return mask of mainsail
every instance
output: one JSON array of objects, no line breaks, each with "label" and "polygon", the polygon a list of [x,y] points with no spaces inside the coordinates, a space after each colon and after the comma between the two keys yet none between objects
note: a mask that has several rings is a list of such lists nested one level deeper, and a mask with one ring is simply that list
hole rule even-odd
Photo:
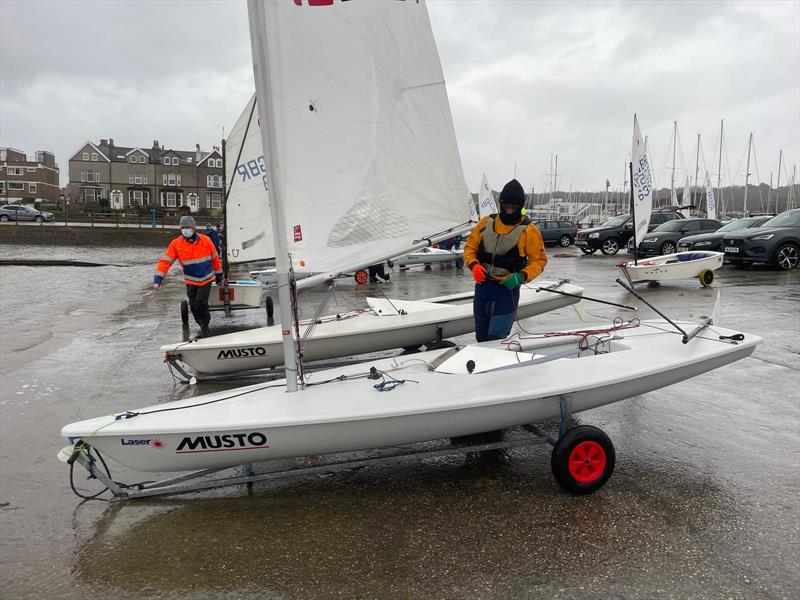
[{"label": "mainsail", "polygon": [[482,179],[478,200],[478,213],[480,218],[493,214],[498,212],[496,203],[493,197],[490,186],[489,185],[485,174],[484,172]]},{"label": "mainsail", "polygon": [[271,189],[276,190],[294,270],[300,273],[326,273],[404,253],[415,242],[469,222],[466,188],[443,76],[425,4],[416,2],[335,2],[325,5],[272,1],[265,4],[265,18],[260,23],[267,51],[257,59],[265,61],[266,84],[274,109],[274,155],[269,157],[274,174]]},{"label": "mainsail", "polygon": [[689,208],[692,204],[691,180],[690,176],[687,175],[685,184],[683,188],[682,200],[681,205],[685,207],[682,211],[683,215],[689,217],[691,209]]},{"label": "mainsail", "polygon": [[633,213],[636,243],[639,243],[647,232],[652,210],[652,177],[643,139],[640,130],[637,118],[634,114],[634,130],[632,148],[632,179]]},{"label": "mainsail", "polygon": [[259,113],[254,94],[226,139],[226,180],[229,187],[226,200],[226,237],[228,262],[233,264],[264,260],[275,256],[266,178],[265,154],[262,149]]},{"label": "mainsail", "polygon": [[716,219],[716,204],[712,184],[710,178],[710,174],[706,170],[705,177],[705,185],[706,205],[707,217],[710,219]]}]

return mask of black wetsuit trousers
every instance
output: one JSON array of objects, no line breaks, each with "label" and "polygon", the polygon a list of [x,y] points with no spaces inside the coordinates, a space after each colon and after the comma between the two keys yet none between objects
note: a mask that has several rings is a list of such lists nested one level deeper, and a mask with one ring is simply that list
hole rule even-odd
[{"label": "black wetsuit trousers", "polygon": [[210,321],[209,300],[209,296],[212,284],[211,282],[201,286],[186,284],[189,305],[193,316],[195,320],[201,327],[209,325]]}]

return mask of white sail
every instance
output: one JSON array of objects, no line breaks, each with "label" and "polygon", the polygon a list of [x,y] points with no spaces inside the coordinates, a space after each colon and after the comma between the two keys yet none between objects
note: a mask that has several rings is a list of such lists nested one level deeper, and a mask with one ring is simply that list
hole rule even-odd
[{"label": "white sail", "polygon": [[652,210],[652,175],[643,139],[640,130],[637,117],[634,115],[634,128],[632,150],[632,173],[633,203],[635,234],[635,238],[639,243],[647,232]]},{"label": "white sail", "polygon": [[293,266],[297,272],[326,273],[403,253],[417,241],[469,221],[468,197],[439,59],[424,2],[382,2],[352,1],[320,6],[297,2],[271,2],[267,4],[265,61],[269,62],[267,86],[274,106],[276,156],[270,157],[275,179],[270,187],[278,192]]},{"label": "white sail", "polygon": [[684,215],[684,216],[689,217],[691,212],[690,206],[692,205],[691,178],[691,177],[687,175],[685,184],[683,188],[682,203],[680,204],[686,208],[681,211]]},{"label": "white sail", "polygon": [[225,207],[226,213],[227,257],[231,264],[243,263],[267,259],[275,256],[267,189],[265,160],[262,148],[258,106],[254,106],[256,101],[253,94],[226,140],[226,184],[230,187]]},{"label": "white sail", "polygon": [[491,189],[488,183],[485,173],[484,172],[479,193],[478,204],[478,209],[479,217],[482,218],[498,212],[497,206],[492,194]]},{"label": "white sail", "polygon": [[480,217],[474,202],[471,196],[468,201],[469,217],[471,222],[475,223],[475,222],[479,221]]},{"label": "white sail", "polygon": [[706,203],[707,217],[710,219],[716,219],[716,205],[713,188],[708,171],[705,172],[705,187]]}]

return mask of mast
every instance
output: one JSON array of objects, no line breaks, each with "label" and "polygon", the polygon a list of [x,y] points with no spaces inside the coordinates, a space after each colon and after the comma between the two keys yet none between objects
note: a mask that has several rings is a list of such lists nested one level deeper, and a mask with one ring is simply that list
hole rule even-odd
[{"label": "mast", "polygon": [[298,388],[297,374],[298,370],[295,342],[292,332],[292,303],[289,273],[291,266],[287,248],[284,214],[280,207],[285,200],[280,197],[281,188],[276,183],[276,175],[282,169],[274,133],[277,129],[274,102],[270,89],[269,41],[267,37],[267,10],[273,13],[270,17],[277,19],[274,5],[255,0],[248,0],[248,12],[254,75],[257,99],[264,123],[260,130],[263,149],[267,152],[267,180],[270,185],[270,208],[275,247],[278,287],[278,291],[287,392],[296,392]]},{"label": "mast", "polygon": [[[699,165],[700,143],[700,133],[698,133],[697,136],[696,162],[695,179],[694,186],[696,190],[698,185]],[[695,207],[695,215],[697,216],[699,208]]]},{"label": "mast", "polygon": [[747,207],[748,191],[749,178],[750,172],[750,160],[752,144],[753,133],[751,132],[749,136],[748,151],[746,171],[745,187],[744,194],[744,201],[743,210],[745,214],[750,214]]},{"label": "mast", "polygon": [[718,192],[719,196],[718,205],[720,208],[720,218],[724,217],[724,204],[721,191],[721,166],[723,143],[723,135],[724,119],[721,120],[720,137],[719,155],[718,168]]},{"label": "mast", "polygon": [[779,198],[780,180],[782,160],[782,148],[779,152],[779,159],[778,172],[776,190],[776,215],[779,211]]},{"label": "mast", "polygon": [[771,205],[771,196],[773,180],[773,173],[770,173],[770,181],[768,190],[767,207],[767,211],[765,212],[769,213]]},{"label": "mast", "polygon": [[[557,185],[558,169],[558,156],[556,153],[555,158],[555,167],[553,183],[553,190],[555,193]],[[554,207],[554,214],[552,218],[555,219],[558,217],[558,212]]]},{"label": "mast", "polygon": [[630,201],[631,221],[633,225],[633,237],[634,259],[635,266],[638,263],[638,243],[636,237],[636,223],[634,207],[634,197],[633,174],[633,165],[631,161],[629,164],[629,172],[631,180]]},{"label": "mast", "polygon": [[[227,239],[228,226],[227,219],[227,209],[228,191],[226,183],[227,164],[226,159],[226,141],[223,137],[221,141],[221,149],[223,165],[222,181],[223,195],[223,219],[222,246],[224,250],[222,258],[223,278],[227,281],[229,272],[229,265],[227,255],[228,242]],[[227,294],[224,296],[227,298]]]},{"label": "mast", "polygon": [[675,179],[676,159],[677,135],[677,121],[674,121],[673,140],[673,155],[671,175],[671,185],[670,202],[672,202],[672,199],[676,197],[675,187],[674,183]]}]

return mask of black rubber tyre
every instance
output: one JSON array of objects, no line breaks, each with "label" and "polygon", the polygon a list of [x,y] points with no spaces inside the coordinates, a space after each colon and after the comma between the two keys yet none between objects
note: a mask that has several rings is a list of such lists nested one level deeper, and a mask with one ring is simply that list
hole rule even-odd
[{"label": "black rubber tyre", "polygon": [[619,240],[615,237],[610,237],[602,242],[601,252],[605,255],[616,255],[620,249]]},{"label": "black rubber tyre", "polygon": [[189,324],[189,307],[188,300],[182,300],[180,305],[180,309],[181,319],[182,324],[187,325]]},{"label": "black rubber tyre", "polygon": [[670,241],[665,241],[661,246],[660,251],[662,255],[672,254],[676,252],[676,247],[675,243]]},{"label": "black rubber tyre", "polygon": [[393,261],[389,260],[387,260],[386,263],[387,267],[391,269],[395,266],[394,265]]},{"label": "black rubber tyre", "polygon": [[434,342],[425,345],[426,351],[437,350],[439,349],[455,347],[456,345],[455,343],[449,340],[442,340]]},{"label": "black rubber tyre", "polygon": [[265,301],[266,307],[266,311],[268,322],[272,322],[274,318],[274,304],[271,296],[267,296]]},{"label": "black rubber tyre", "polygon": [[558,242],[561,247],[567,247],[571,245],[572,243],[572,239],[569,235],[565,234],[560,237]]},{"label": "black rubber tyre", "polygon": [[354,278],[357,284],[365,284],[368,279],[368,272],[364,270],[355,271]]},{"label": "black rubber tyre", "polygon": [[704,269],[698,276],[698,278],[703,287],[709,287],[713,283],[714,279],[714,272],[709,269]]},{"label": "black rubber tyre", "polygon": [[42,216],[38,216],[36,217],[35,218],[35,222],[40,223],[42,223],[44,220]]},{"label": "black rubber tyre", "polygon": [[787,271],[796,268],[800,260],[800,249],[796,246],[792,244],[782,244],[777,250],[772,264],[778,269]]},{"label": "black rubber tyre", "polygon": [[9,221],[9,216],[4,214],[5,215],[0,215],[0,221],[5,222]]},{"label": "black rubber tyre", "polygon": [[556,443],[551,456],[551,469],[556,480],[562,488],[575,495],[584,495],[593,493],[601,488],[612,475],[615,464],[615,450],[609,437],[601,430],[592,426],[582,425],[568,430]]},{"label": "black rubber tyre", "polygon": [[590,255],[594,254],[596,251],[596,249],[592,248],[580,247],[581,251],[585,254]]}]

